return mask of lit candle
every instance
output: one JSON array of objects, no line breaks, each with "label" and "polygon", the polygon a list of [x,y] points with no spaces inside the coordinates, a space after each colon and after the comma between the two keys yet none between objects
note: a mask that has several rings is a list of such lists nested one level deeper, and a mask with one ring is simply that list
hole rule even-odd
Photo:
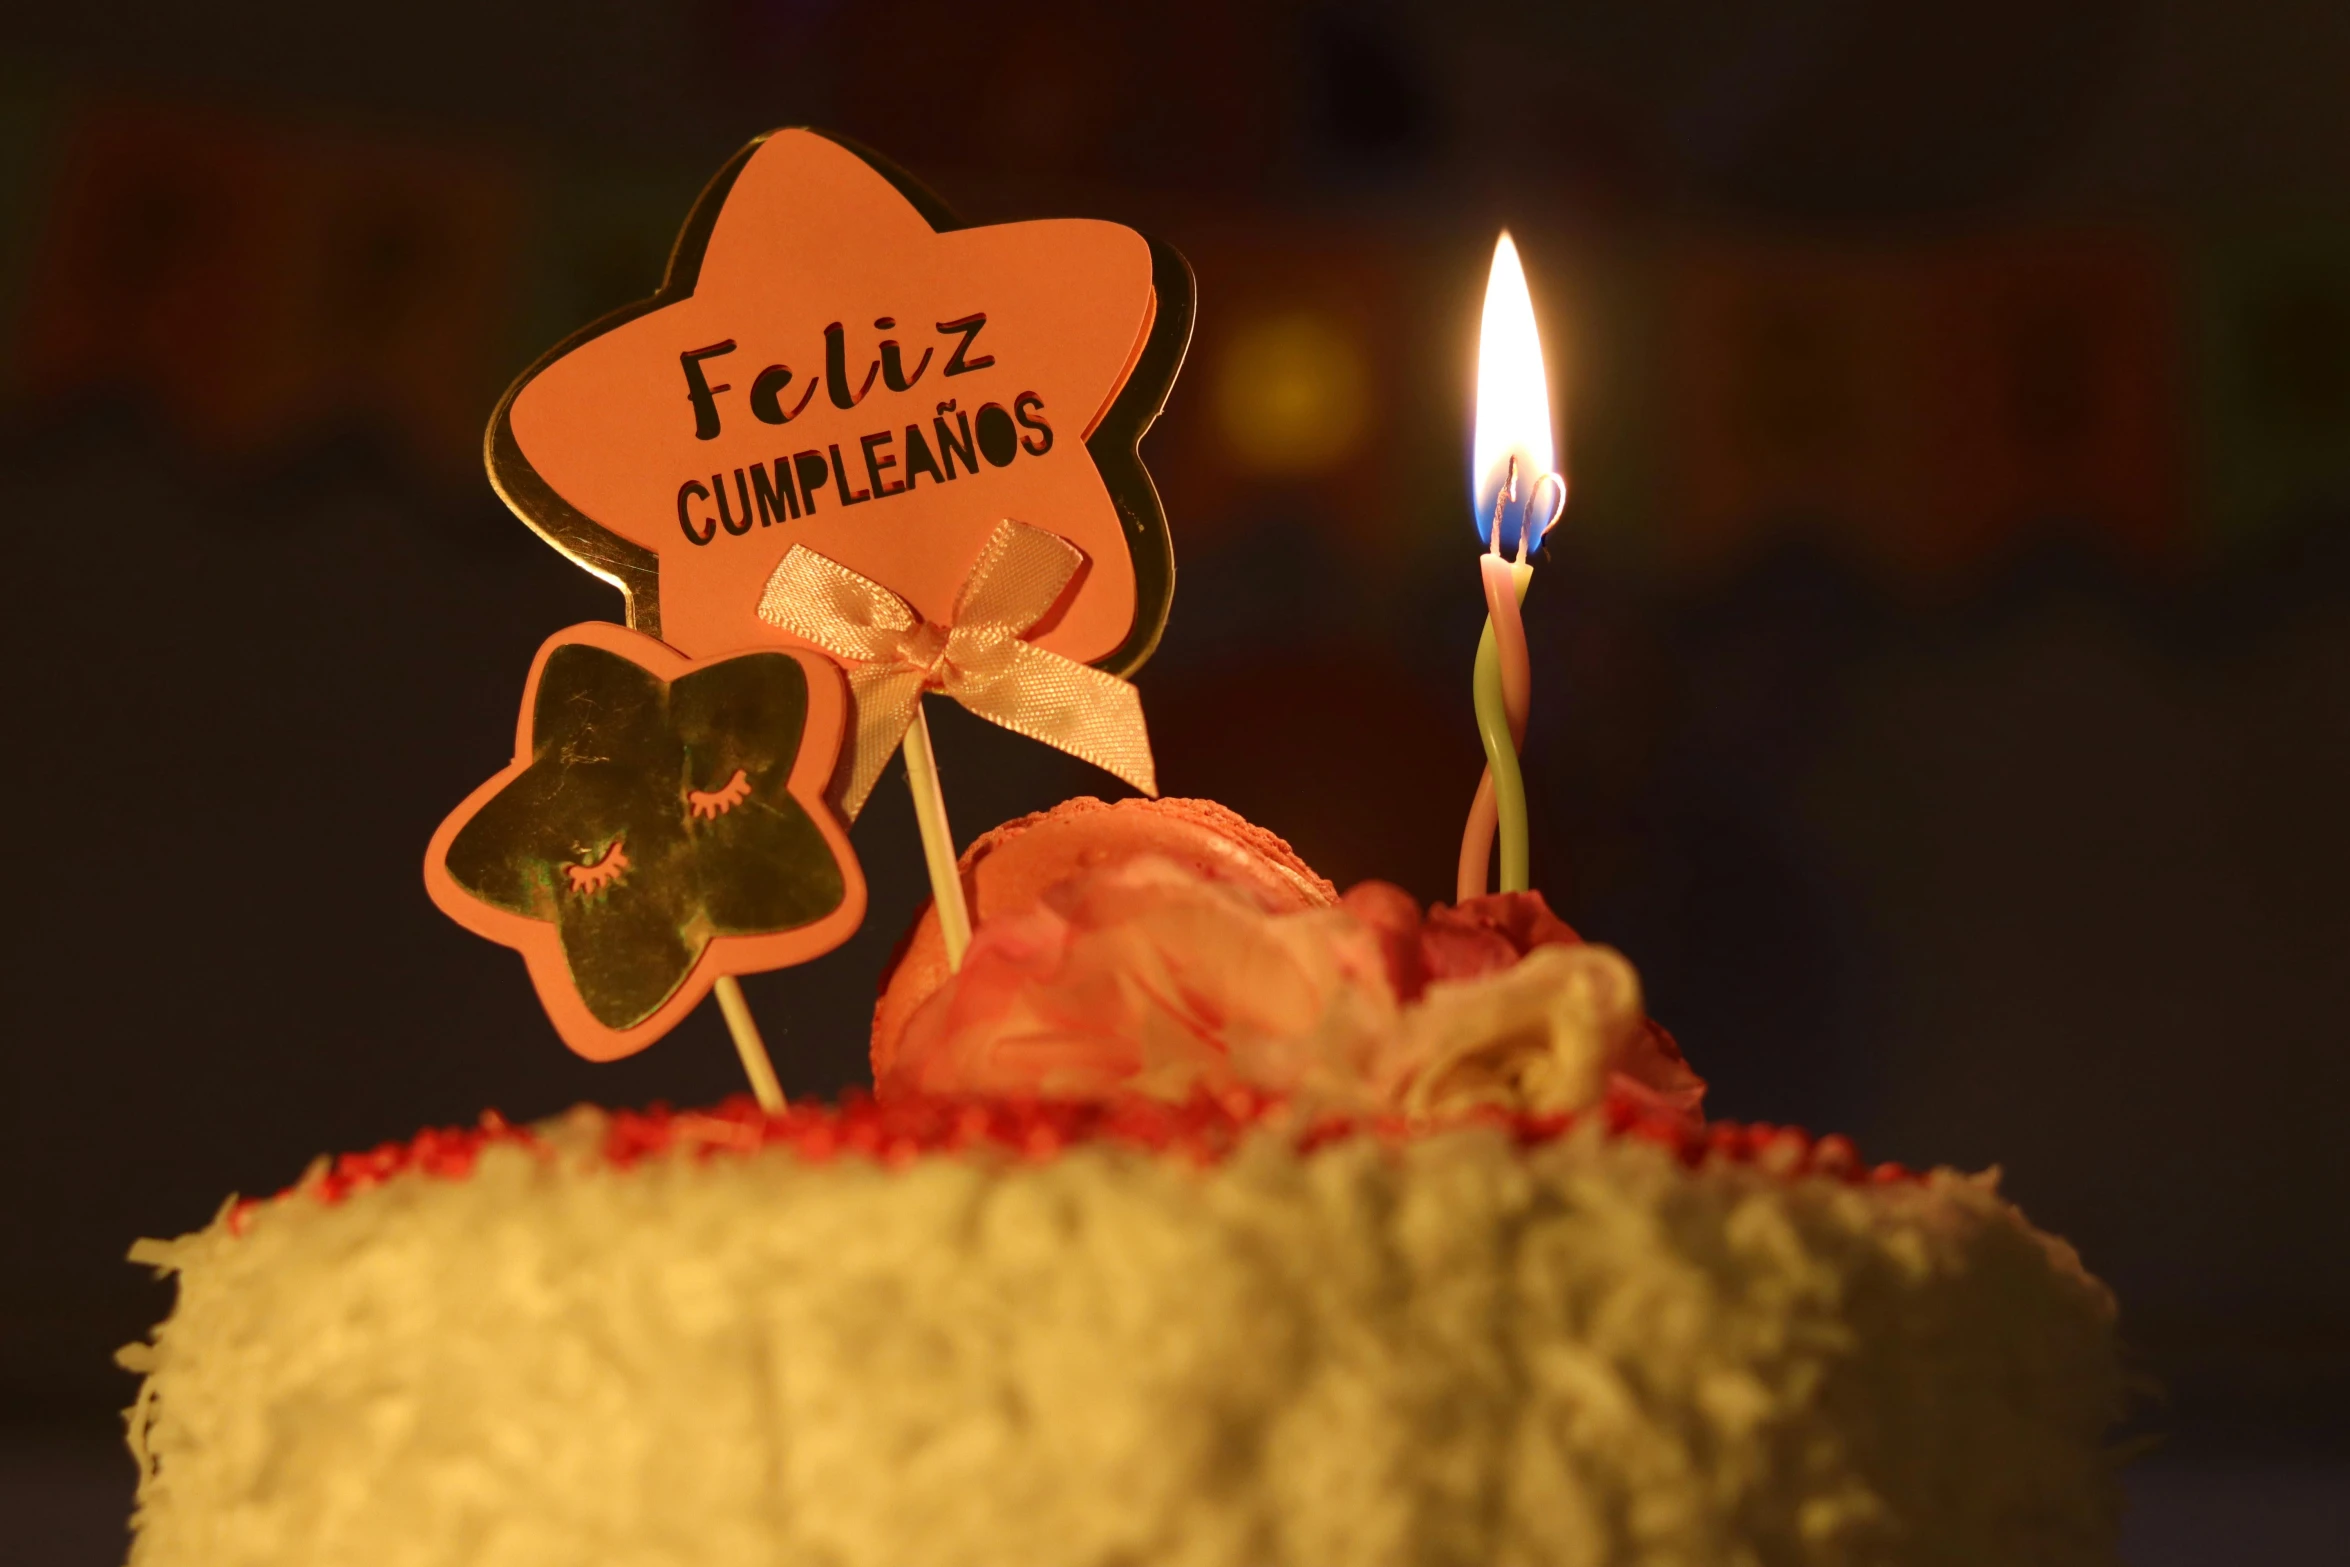
[{"label": "lit candle", "polygon": [[1525,797],[1519,761],[1530,697],[1530,674],[1519,607],[1533,577],[1529,556],[1564,509],[1566,478],[1555,470],[1547,380],[1529,292],[1515,246],[1505,230],[1497,241],[1482,312],[1471,472],[1473,515],[1484,549],[1478,562],[1489,616],[1478,649],[1473,684],[1478,725],[1487,761],[1463,836],[1456,891],[1460,899],[1484,894],[1495,840],[1499,838],[1499,890],[1524,891],[1530,883]]}]

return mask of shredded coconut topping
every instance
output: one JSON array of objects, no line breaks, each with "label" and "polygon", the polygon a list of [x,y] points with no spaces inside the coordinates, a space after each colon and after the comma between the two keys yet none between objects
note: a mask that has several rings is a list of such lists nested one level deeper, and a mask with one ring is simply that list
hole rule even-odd
[{"label": "shredded coconut topping", "polygon": [[745,1104],[443,1133],[323,1165],[291,1195],[135,1255],[179,1276],[178,1310],[125,1359],[147,1374],[131,1432],[143,1469],[133,1567],[772,1567],[1093,1567],[1375,1564],[2112,1564],[2115,1491],[2103,1438],[2121,1397],[2108,1298],[2064,1247],[2028,1227],[1985,1176],[1868,1180],[1845,1142],[1767,1128],[1690,1127],[1624,1103],[1572,1119],[1488,1115],[1454,1127],[1283,1122],[1279,1106],[1240,1099],[1169,1105],[854,1104],[765,1116]]}]

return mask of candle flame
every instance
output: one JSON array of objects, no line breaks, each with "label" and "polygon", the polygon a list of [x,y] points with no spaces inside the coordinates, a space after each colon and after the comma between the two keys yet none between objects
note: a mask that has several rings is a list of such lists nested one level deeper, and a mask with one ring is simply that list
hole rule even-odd
[{"label": "candle flame", "polygon": [[1554,454],[1547,376],[1528,286],[1515,244],[1505,229],[1496,244],[1481,319],[1472,461],[1472,499],[1479,537],[1505,548],[1517,548],[1520,532],[1531,522],[1537,544],[1551,514],[1562,478],[1535,489],[1542,478],[1553,473]]}]

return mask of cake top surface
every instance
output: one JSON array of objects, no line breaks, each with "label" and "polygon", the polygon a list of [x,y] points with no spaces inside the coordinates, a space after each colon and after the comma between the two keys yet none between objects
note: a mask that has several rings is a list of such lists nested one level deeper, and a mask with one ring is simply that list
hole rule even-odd
[{"label": "cake top surface", "polygon": [[953,1154],[1038,1161],[1089,1144],[1212,1163],[1258,1133],[1289,1138],[1301,1152],[1347,1138],[1401,1140],[1465,1125],[1491,1125],[1528,1147],[1583,1128],[1660,1145],[1691,1166],[1714,1160],[1851,1180],[1906,1181],[1899,1165],[1865,1166],[1848,1140],[1777,1126],[1704,1121],[1704,1084],[1645,1006],[1637,975],[1618,952],[1586,941],[1531,891],[1424,908],[1399,887],[1368,881],[1341,893],[1276,836],[1210,800],[1074,800],[1004,825],[978,838],[960,862],[978,925],[960,969],[948,965],[927,912],[901,948],[874,1016],[875,1093],[769,1111],[742,1097],[705,1110],[579,1111],[530,1127],[497,1116],[317,1162],[288,1192],[336,1202],[406,1173],[461,1179],[496,1145],[625,1167],[658,1155],[713,1157],[777,1150],[811,1162],[854,1156],[892,1164]]},{"label": "cake top surface", "polygon": [[[478,1122],[319,1161],[280,1196],[339,1202],[404,1175],[464,1179],[486,1150],[504,1145],[578,1165],[625,1168],[658,1157],[736,1157],[770,1150],[813,1163],[856,1157],[894,1166],[938,1155],[1040,1161],[1089,1145],[1212,1164],[1255,1136],[1286,1138],[1301,1154],[1346,1139],[1400,1141],[1472,1125],[1497,1129],[1527,1148],[1582,1130],[1661,1146],[1687,1165],[1742,1164],[1779,1174],[1887,1184],[1914,1179],[1901,1165],[1864,1163],[1848,1139],[1768,1124],[1708,1123],[1700,1113],[1705,1087],[1668,1032],[1647,1015],[1637,975],[1618,952],[1586,941],[1531,891],[1424,908],[1399,887],[1368,881],[1341,893],[1277,837],[1210,800],[1076,800],[1008,823],[978,838],[960,862],[979,925],[960,969],[947,965],[928,912],[901,946],[875,1015],[875,1093],[769,1111],[744,1096],[701,1110],[577,1110],[528,1126],[489,1112]],[[263,1204],[242,1202],[233,1211],[239,1225]]]},{"label": "cake top surface", "polygon": [[813,1164],[855,1158],[900,1167],[922,1158],[958,1155],[1039,1163],[1083,1147],[1122,1148],[1201,1163],[1220,1161],[1256,1132],[1286,1136],[1300,1153],[1354,1138],[1397,1141],[1475,1126],[1493,1127],[1527,1148],[1551,1142],[1582,1128],[1664,1148],[1686,1165],[1745,1165],[1789,1178],[1812,1176],[1859,1184],[1906,1184],[1921,1178],[1901,1164],[1865,1162],[1848,1137],[1765,1123],[1693,1123],[1614,1094],[1589,1111],[1541,1114],[1485,1108],[1441,1121],[1303,1114],[1291,1103],[1245,1089],[1173,1102],[1132,1094],[1097,1100],[847,1096],[833,1105],[804,1100],[773,1114],[741,1095],[705,1109],[602,1110],[584,1106],[545,1124],[518,1124],[492,1111],[473,1126],[427,1129],[408,1139],[320,1160],[274,1199],[240,1201],[230,1212],[239,1227],[267,1202],[306,1199],[337,1204],[406,1175],[458,1181],[471,1175],[485,1150],[503,1146],[553,1157],[560,1148],[588,1148],[594,1161],[620,1169],[661,1157],[727,1158],[779,1151]]}]

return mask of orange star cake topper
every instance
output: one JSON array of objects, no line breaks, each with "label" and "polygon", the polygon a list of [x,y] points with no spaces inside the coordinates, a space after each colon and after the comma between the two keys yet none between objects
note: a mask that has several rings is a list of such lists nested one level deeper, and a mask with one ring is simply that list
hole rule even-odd
[{"label": "orange star cake topper", "polygon": [[927,621],[944,621],[996,527],[1007,518],[1060,535],[1082,553],[1082,567],[1030,639],[1046,651],[1126,675],[1149,655],[1164,623],[1174,572],[1164,516],[1134,446],[1162,405],[1189,338],[1192,277],[1179,255],[1116,223],[1054,219],[962,228],[933,197],[877,156],[809,130],[791,129],[752,142],[710,183],[682,231],[660,291],[562,343],[514,383],[488,434],[491,475],[510,506],[572,558],[624,590],[631,625],[696,658],[789,639],[758,614],[764,587],[795,544],[889,588]]}]

